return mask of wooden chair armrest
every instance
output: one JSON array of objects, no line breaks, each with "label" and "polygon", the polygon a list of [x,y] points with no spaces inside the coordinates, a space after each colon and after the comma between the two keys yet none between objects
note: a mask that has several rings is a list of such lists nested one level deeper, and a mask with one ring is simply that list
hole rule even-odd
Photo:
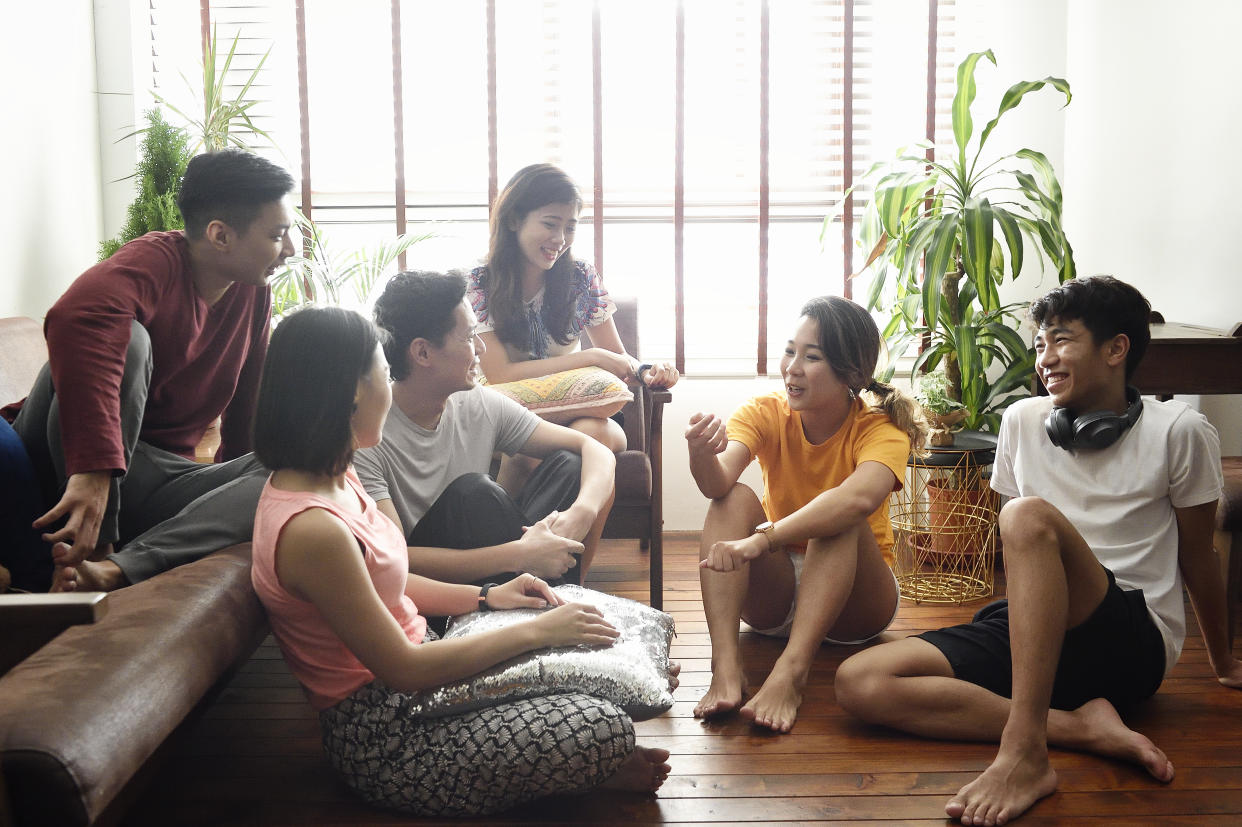
[{"label": "wooden chair armrest", "polygon": [[46,644],[69,626],[96,622],[107,613],[107,594],[102,592],[84,592],[61,594],[12,594],[0,595],[0,627],[6,631],[0,638],[0,675],[4,673]]}]

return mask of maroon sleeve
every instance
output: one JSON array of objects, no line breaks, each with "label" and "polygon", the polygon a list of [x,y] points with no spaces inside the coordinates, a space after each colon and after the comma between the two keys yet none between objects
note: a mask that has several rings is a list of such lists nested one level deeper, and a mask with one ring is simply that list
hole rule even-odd
[{"label": "maroon sleeve", "polygon": [[181,267],[173,246],[139,239],[81,274],[47,313],[44,327],[53,381],[59,402],[62,441],[67,475],[89,471],[108,470],[118,473],[125,470],[120,424],[120,388],[133,320],[144,324],[157,307],[162,288]]},{"label": "maroon sleeve", "polygon": [[263,292],[262,299],[255,303],[255,319],[249,352],[239,375],[235,393],[228,406],[222,415],[220,434],[221,442],[215,457],[216,461],[226,461],[240,456],[252,450],[252,426],[260,381],[270,333],[271,313],[271,293],[269,288]]}]

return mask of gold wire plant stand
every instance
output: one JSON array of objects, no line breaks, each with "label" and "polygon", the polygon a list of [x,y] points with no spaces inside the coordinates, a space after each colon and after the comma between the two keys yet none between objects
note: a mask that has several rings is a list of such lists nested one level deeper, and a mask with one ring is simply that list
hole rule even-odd
[{"label": "gold wire plant stand", "polygon": [[959,432],[953,446],[935,447],[927,458],[909,458],[904,489],[891,495],[889,511],[894,534],[895,571],[901,595],[918,603],[965,603],[993,596],[996,528],[996,496],[989,488],[985,473],[994,461],[994,436],[977,432]]}]

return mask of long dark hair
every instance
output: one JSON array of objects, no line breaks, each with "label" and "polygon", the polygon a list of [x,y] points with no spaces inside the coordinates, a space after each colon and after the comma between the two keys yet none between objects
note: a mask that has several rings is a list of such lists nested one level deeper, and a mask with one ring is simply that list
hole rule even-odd
[{"label": "long dark hair", "polygon": [[270,470],[290,469],[333,476],[343,473],[352,461],[354,446],[351,419],[358,382],[370,370],[383,334],[373,323],[356,312],[336,307],[310,307],[302,308],[284,318],[273,332],[267,353],[258,398],[254,429],[254,451],[259,460]]},{"label": "long dark hair", "polygon": [[877,325],[865,308],[845,298],[834,296],[824,296],[810,299],[802,308],[801,315],[813,319],[818,325],[819,346],[832,370],[857,395],[867,394],[864,400],[873,409],[885,413],[896,427],[906,432],[910,439],[912,451],[917,455],[924,455],[928,428],[925,416],[917,401],[893,386],[875,379],[874,374],[878,363],[882,341]]},{"label": "long dark hair", "polygon": [[[528,352],[534,347],[525,315],[522,288],[524,257],[517,240],[517,230],[530,212],[551,204],[570,204],[576,213],[583,206],[579,189],[565,172],[554,165],[543,163],[526,166],[512,177],[496,200],[491,214],[489,248],[482,284],[488,295],[488,311],[493,328],[501,341]],[[571,343],[575,338],[570,324],[576,298],[569,295],[574,273],[573,248],[568,246],[546,274],[542,312],[544,326],[553,338],[562,345]]]}]

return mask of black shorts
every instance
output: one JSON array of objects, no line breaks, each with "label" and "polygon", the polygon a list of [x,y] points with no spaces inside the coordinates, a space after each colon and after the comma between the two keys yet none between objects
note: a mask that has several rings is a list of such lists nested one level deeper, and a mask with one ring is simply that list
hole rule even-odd
[{"label": "black shorts", "polygon": [[[1141,590],[1126,591],[1117,586],[1113,572],[1106,570],[1110,584],[1103,600],[1087,620],[1066,632],[1052,692],[1052,708],[1070,710],[1101,696],[1117,706],[1145,699],[1157,691],[1165,672],[1165,654],[1163,638],[1150,616]],[[1012,666],[1009,633],[1008,601],[1003,599],[984,606],[970,623],[918,634],[943,653],[957,677],[1007,698],[1012,695]]]}]

